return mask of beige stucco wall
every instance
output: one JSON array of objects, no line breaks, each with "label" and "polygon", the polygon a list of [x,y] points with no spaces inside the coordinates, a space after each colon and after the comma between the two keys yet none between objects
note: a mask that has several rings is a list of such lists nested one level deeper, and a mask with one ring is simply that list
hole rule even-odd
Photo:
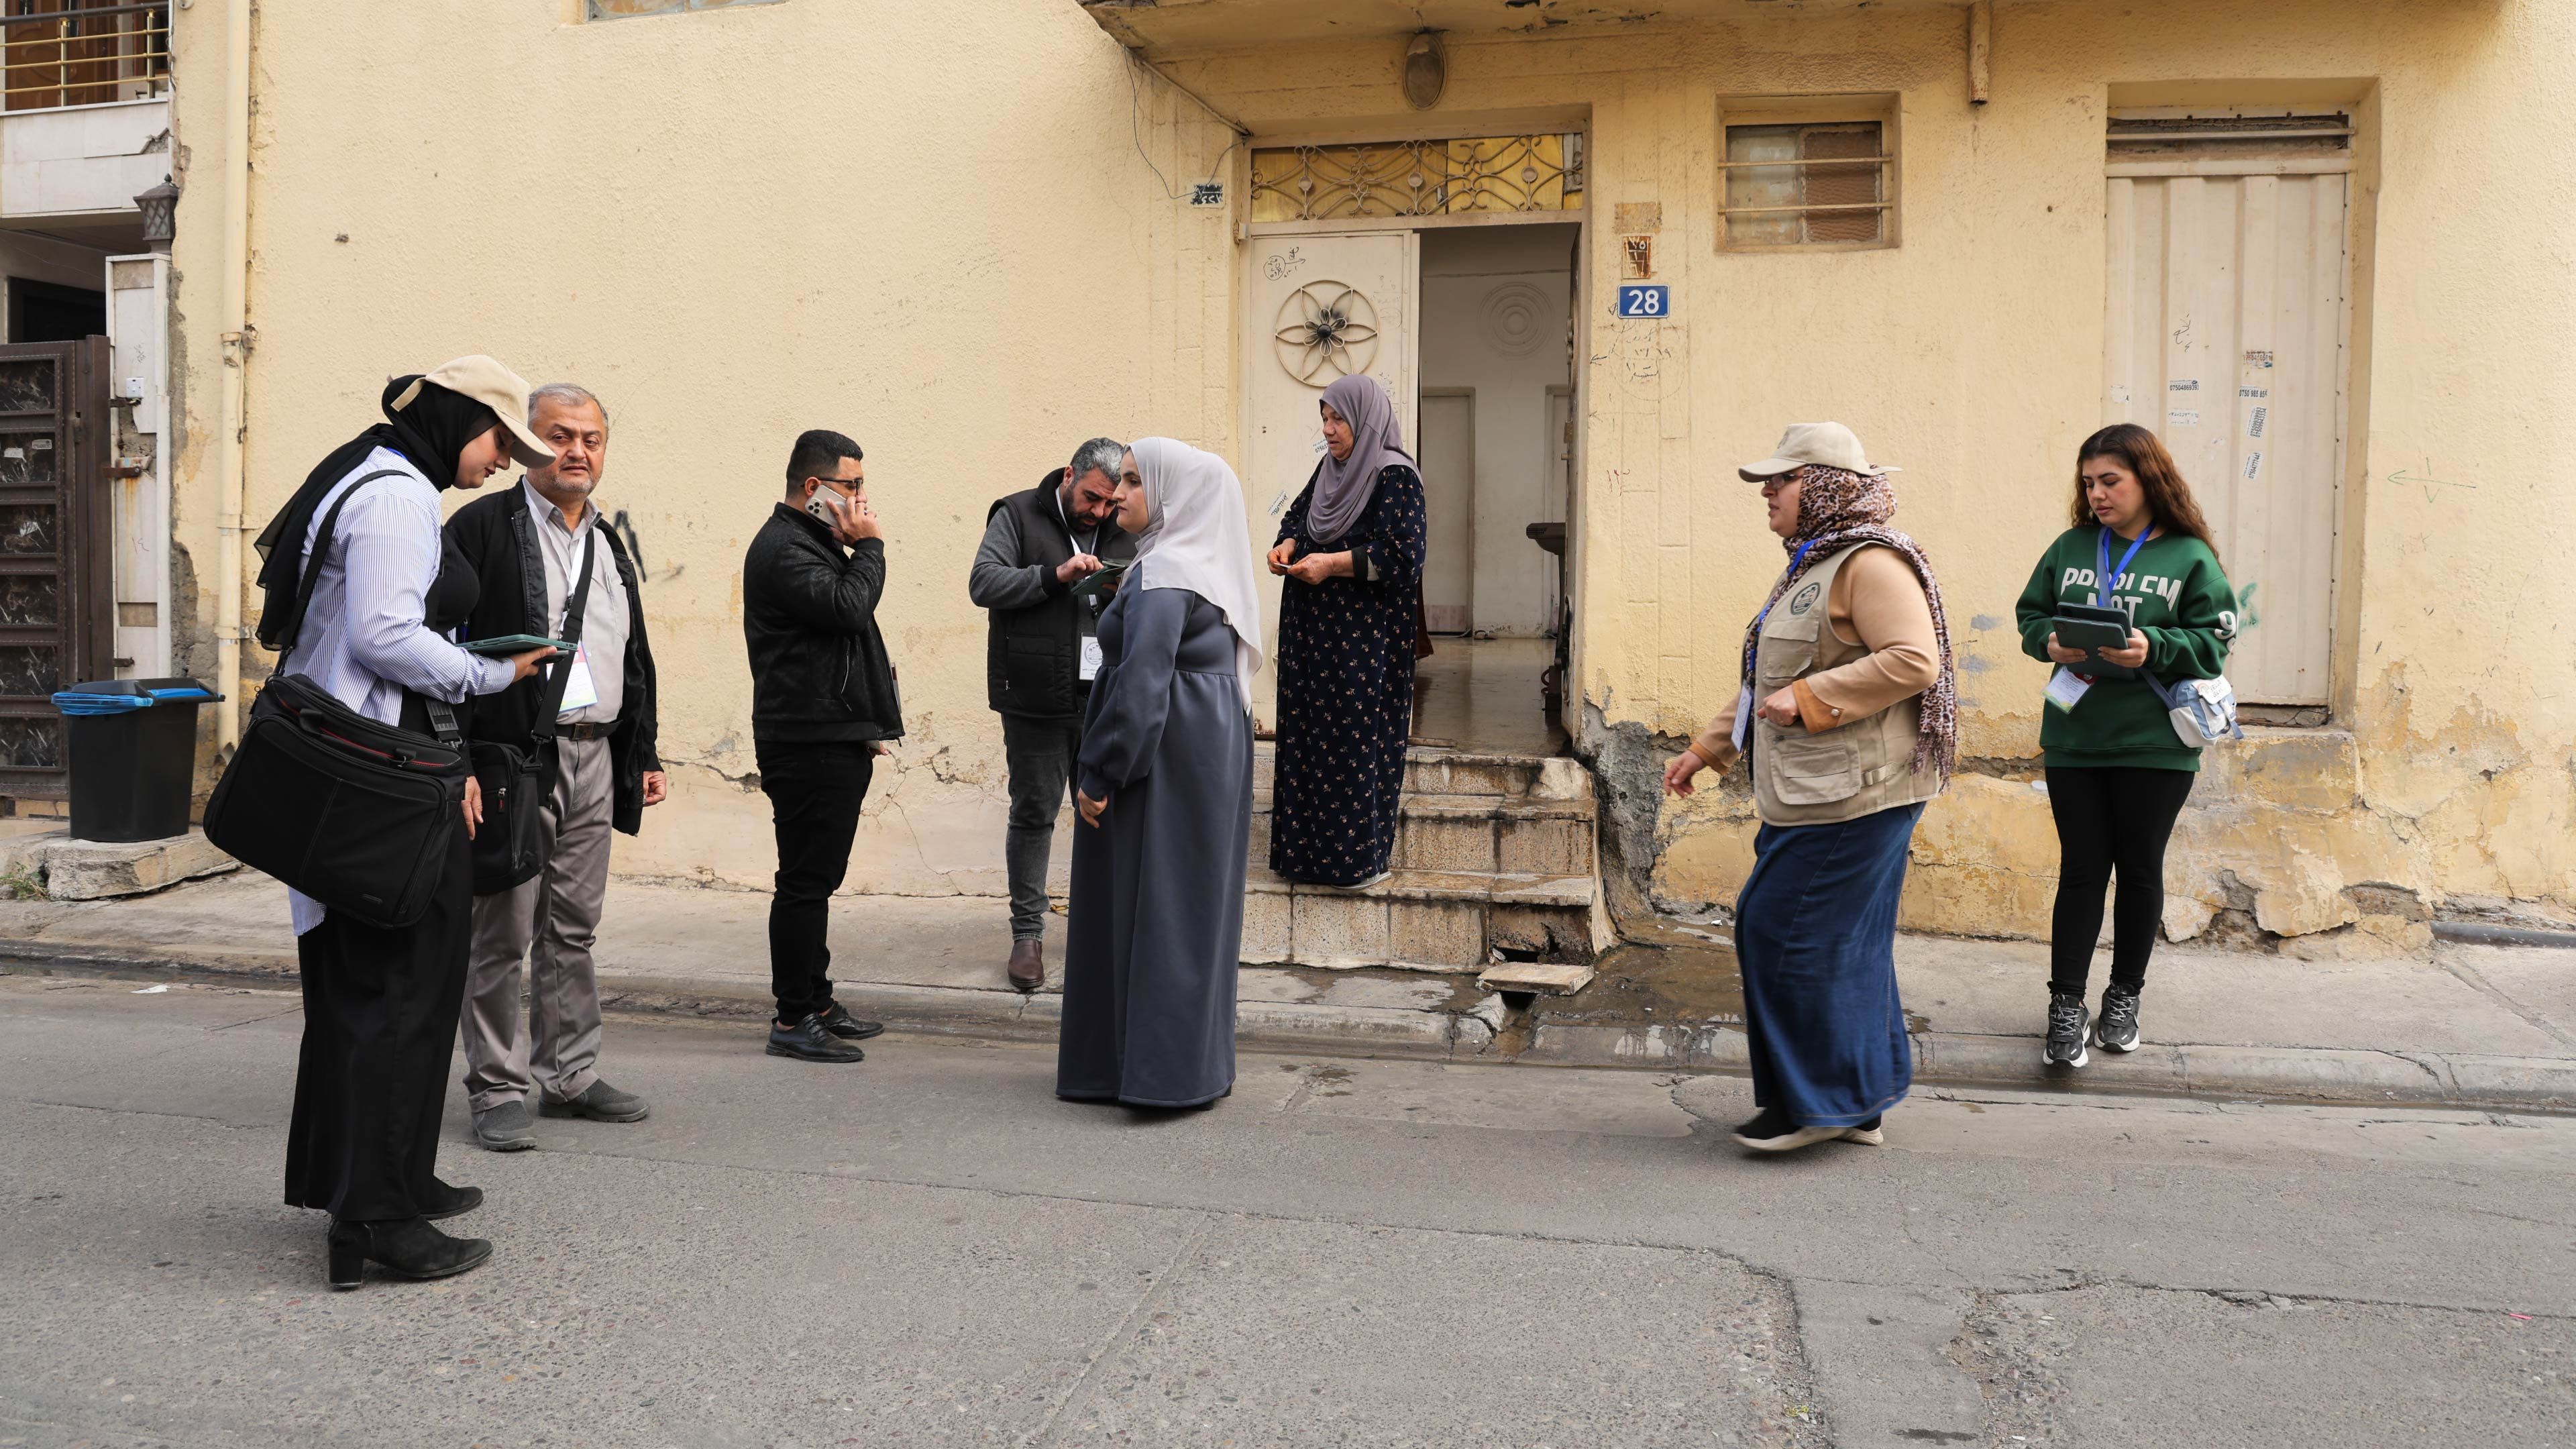
[{"label": "beige stucco wall", "polygon": [[[1829,415],[1856,426],[1878,459],[1903,464],[1901,517],[1939,561],[1959,651],[1969,773],[1927,814],[1906,909],[1910,924],[1954,931],[2044,934],[2057,854],[2044,797],[2033,788],[2042,668],[2020,656],[2010,608],[2037,552],[2063,525],[2075,445],[2100,419],[2105,266],[2103,124],[2110,104],[2344,102],[2357,114],[2355,350],[2334,729],[2267,731],[2216,758],[2175,843],[2169,927],[2187,936],[2231,904],[2275,934],[2420,940],[2422,909],[2489,896],[2576,905],[2576,699],[2567,668],[2502,643],[2546,628],[2551,560],[2576,556],[2576,528],[2546,430],[2576,399],[2576,365],[2554,339],[2576,318],[2546,154],[2576,112],[2576,17],[2542,0],[2441,4],[2199,0],[2130,7],[2072,1],[1996,6],[1991,105],[1968,104],[1962,8],[1753,14],[1736,23],[1448,37],[1449,88],[1431,118],[1400,113],[1392,41],[1326,49],[1267,46],[1161,57],[1177,76],[1267,135],[1362,136],[1479,119],[1589,117],[1594,224],[1622,203],[1661,203],[1658,277],[1675,285],[1675,321],[1614,322],[1615,249],[1589,248],[1576,649],[1585,741],[1601,762],[1639,883],[1670,903],[1730,899],[1750,861],[1750,804],[1734,789],[1643,818],[1652,764],[1730,693],[1740,629],[1781,558],[1733,464],[1766,450],[1785,421]],[[1716,249],[1717,115],[1722,96],[1898,92],[1902,246],[1827,255],[1728,255]],[[2444,488],[2388,482],[2427,463]]]},{"label": "beige stucco wall", "polygon": [[[1961,9],[1755,10],[1715,22],[1449,36],[1449,90],[1431,114],[1403,108],[1393,40],[1158,55],[1176,78],[1272,139],[1579,125],[1591,132],[1591,217],[1660,202],[1659,270],[1679,302],[1671,323],[1612,322],[1613,250],[1587,247],[1577,516],[1579,735],[1601,765],[1626,882],[1673,903],[1727,899],[1749,859],[1749,812],[1734,791],[1652,807],[1652,765],[1730,691],[1738,631],[1780,558],[1733,467],[1795,418],[1839,417],[1905,469],[1901,517],[1940,561],[1962,664],[1969,771],[1926,818],[1907,918],[1950,931],[2043,933],[2056,852],[2034,774],[2040,669],[2019,656],[2007,619],[2034,555],[2061,524],[2073,445],[2099,421],[2104,271],[2102,120],[2113,102],[2335,100],[2360,118],[2355,342],[2335,729],[2269,732],[2213,761],[2173,853],[2178,934],[2225,906],[2330,949],[2418,935],[2422,909],[2491,897],[2576,905],[2576,694],[2540,639],[2576,529],[2545,430],[2576,398],[2554,144],[2569,128],[2576,17],[2550,0],[2185,0],[2145,5],[1999,3],[1990,106],[1967,104]],[[834,425],[862,439],[893,540],[886,621],[915,731],[871,805],[852,884],[875,890],[999,890],[1002,772],[963,575],[986,505],[1095,432],[1167,431],[1229,449],[1238,430],[1233,216],[1172,202],[1133,137],[1173,183],[1242,166],[1223,128],[1149,78],[1133,120],[1127,62],[1072,1],[862,9],[808,1],[583,27],[554,4],[266,11],[257,43],[249,450],[254,528],[321,451],[370,419],[378,378],[473,348],[599,389],[618,419],[604,504],[627,512],[642,542],[678,792],[620,868],[753,884],[767,869],[766,806],[740,784],[751,767],[738,619],[739,560],[797,428]],[[1719,98],[1831,91],[1900,96],[1902,246],[1842,255],[1724,255],[1714,245]],[[177,529],[201,672],[210,666],[223,4],[179,11],[181,422]],[[2446,488],[2388,482],[2427,466]]]},{"label": "beige stucco wall", "polygon": [[[662,680],[661,741],[675,793],[617,858],[622,871],[765,885],[774,862],[753,756],[739,607],[743,548],[783,491],[786,448],[800,429],[831,426],[859,439],[890,542],[881,624],[901,673],[910,735],[876,784],[852,867],[854,890],[999,892],[1004,800],[998,724],[984,706],[982,615],[966,601],[966,570],[992,498],[1027,487],[1089,435],[1160,432],[1227,448],[1233,311],[1226,216],[1170,199],[1137,144],[1176,186],[1210,172],[1232,135],[1147,75],[1132,94],[1127,56],[1072,5],[848,7],[818,0],[583,25],[551,0],[429,6],[264,7],[256,42],[247,519],[255,531],[325,450],[372,422],[385,376],[488,350],[534,381],[571,378],[603,396],[614,424],[600,505],[632,522],[649,577],[643,588]],[[186,187],[175,256],[185,362],[178,534],[193,566],[195,668],[211,677],[218,405],[223,4],[205,0],[177,14]],[[269,659],[254,648],[244,672],[264,678]]]}]

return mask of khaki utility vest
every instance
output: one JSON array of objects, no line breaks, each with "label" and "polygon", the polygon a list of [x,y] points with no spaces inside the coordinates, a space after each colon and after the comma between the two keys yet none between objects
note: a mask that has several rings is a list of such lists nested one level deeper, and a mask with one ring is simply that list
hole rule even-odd
[{"label": "khaki utility vest", "polygon": [[[1920,695],[1908,697],[1873,715],[1816,734],[1756,717],[1751,726],[1752,772],[1761,819],[1773,825],[1805,825],[1837,823],[1931,799],[1941,789],[1939,770],[1928,766],[1918,774],[1910,769],[1920,730]],[[1756,642],[1754,695],[1756,705],[1795,681],[1861,659],[1871,652],[1865,643],[1844,643],[1834,632],[1827,617],[1835,576],[1861,544],[1832,555],[1810,570],[1772,610]]]}]

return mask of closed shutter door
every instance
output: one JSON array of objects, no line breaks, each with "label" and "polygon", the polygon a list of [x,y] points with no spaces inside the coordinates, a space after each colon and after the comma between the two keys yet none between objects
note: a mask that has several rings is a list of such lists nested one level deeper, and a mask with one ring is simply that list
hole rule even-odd
[{"label": "closed shutter door", "polygon": [[2165,440],[2202,507],[2240,600],[2239,632],[2228,671],[2242,699],[2256,704],[2323,705],[2330,697],[2348,341],[2348,132],[2341,117],[2228,117],[2113,119],[2107,201],[2109,254],[2105,416],[2150,426]]}]

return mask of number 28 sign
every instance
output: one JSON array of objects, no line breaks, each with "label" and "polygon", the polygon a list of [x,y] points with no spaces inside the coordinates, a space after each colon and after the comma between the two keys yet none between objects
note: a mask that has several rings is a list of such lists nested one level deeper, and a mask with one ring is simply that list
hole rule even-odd
[{"label": "number 28 sign", "polygon": [[1618,287],[1617,316],[1623,319],[1660,319],[1671,315],[1670,286],[1663,284],[1624,284]]}]

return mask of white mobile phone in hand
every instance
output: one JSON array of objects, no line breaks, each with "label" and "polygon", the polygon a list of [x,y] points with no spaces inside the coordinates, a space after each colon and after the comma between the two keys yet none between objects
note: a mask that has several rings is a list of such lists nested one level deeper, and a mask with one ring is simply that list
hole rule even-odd
[{"label": "white mobile phone in hand", "polygon": [[805,509],[812,516],[830,528],[837,530],[841,529],[844,506],[837,496],[826,490],[819,489],[806,500]]}]

